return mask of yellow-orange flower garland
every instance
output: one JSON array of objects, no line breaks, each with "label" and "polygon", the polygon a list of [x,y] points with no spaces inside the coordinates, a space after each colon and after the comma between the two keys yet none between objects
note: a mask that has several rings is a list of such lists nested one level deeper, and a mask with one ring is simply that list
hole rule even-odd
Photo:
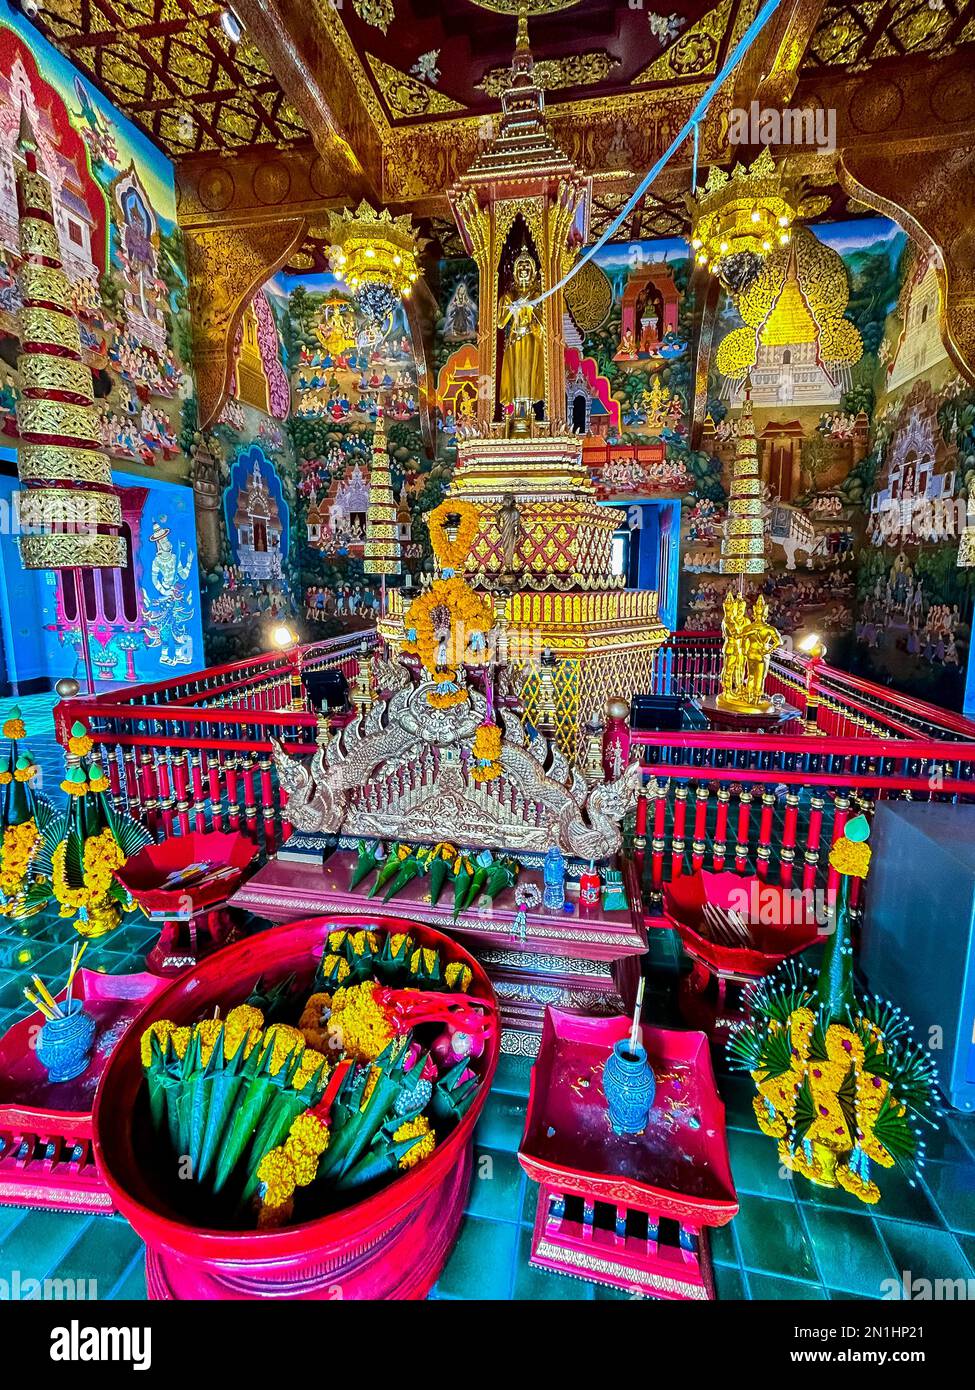
[{"label": "yellow-orange flower garland", "polygon": [[502,731],[496,724],[486,723],[479,726],[475,733],[472,749],[474,765],[470,773],[476,782],[490,781],[498,777],[502,771],[500,760],[502,745]]},{"label": "yellow-orange flower garland", "polygon": [[468,700],[467,690],[459,683],[457,667],[465,663],[482,663],[486,655],[486,639],[495,622],[490,602],[477,594],[458,576],[434,581],[428,590],[414,599],[404,618],[406,637],[403,647],[404,652],[418,655],[424,667],[438,688],[428,694],[428,701],[434,708],[448,708]]},{"label": "yellow-orange flower garland", "polygon": [[0,914],[9,915],[14,907],[14,900],[24,885],[32,858],[40,842],[40,838],[35,819],[32,817],[20,824],[7,826],[4,830],[0,850],[0,892],[8,901],[0,905]]},{"label": "yellow-orange flower garland", "polygon": [[83,887],[75,888],[68,883],[66,873],[67,840],[63,840],[57,845],[52,857],[52,887],[63,917],[70,917],[82,909],[93,911],[105,906],[115,870],[124,864],[125,858],[111,831],[106,829],[85,841],[83,853]]},{"label": "yellow-orange flower garland", "polygon": [[[460,500],[450,500],[442,503],[428,515],[427,524],[432,549],[441,569],[462,570],[480,524],[480,513],[473,504]],[[457,516],[458,522],[455,539],[451,542],[446,532],[446,524],[448,516]]]}]

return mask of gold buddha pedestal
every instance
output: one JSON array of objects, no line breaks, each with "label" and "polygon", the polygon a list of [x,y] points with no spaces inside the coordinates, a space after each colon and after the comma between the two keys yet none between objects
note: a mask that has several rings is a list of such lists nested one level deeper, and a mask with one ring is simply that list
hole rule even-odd
[{"label": "gold buddha pedestal", "polygon": [[[601,716],[610,696],[629,697],[652,689],[654,653],[668,635],[658,618],[656,590],[625,590],[623,577],[612,576],[612,537],[626,519],[624,510],[600,506],[582,460],[578,437],[546,432],[536,424],[534,439],[507,438],[499,425],[496,436],[462,440],[458,446],[458,468],[447,498],[471,504],[478,512],[478,524],[464,564],[464,576],[474,588],[493,593],[500,633],[509,663],[525,675],[521,695],[533,725],[547,702],[539,670],[543,653],[551,653],[551,711],[547,711],[557,742],[568,757],[576,756],[587,722]],[[402,610],[395,593],[379,632],[395,646],[403,639]]]}]

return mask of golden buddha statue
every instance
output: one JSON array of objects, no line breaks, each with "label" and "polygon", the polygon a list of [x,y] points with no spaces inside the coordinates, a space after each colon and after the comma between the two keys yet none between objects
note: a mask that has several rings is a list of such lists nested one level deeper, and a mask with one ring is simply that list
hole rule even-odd
[{"label": "golden buddha statue", "polygon": [[723,664],[720,678],[721,688],[715,702],[720,708],[742,714],[759,714],[767,711],[772,703],[763,693],[772,655],[781,643],[781,635],[768,621],[768,603],[762,594],[755,601],[749,619],[745,597],[730,590],[725,596],[722,626],[723,644]]},{"label": "golden buddha statue", "polygon": [[514,261],[513,280],[517,295],[506,293],[500,301],[498,326],[506,332],[500,386],[500,398],[503,407],[511,406],[517,420],[525,421],[532,416],[535,402],[545,398],[545,365],[542,321],[536,309],[525,302],[535,291],[538,279],[536,263],[528,250],[522,250]]}]

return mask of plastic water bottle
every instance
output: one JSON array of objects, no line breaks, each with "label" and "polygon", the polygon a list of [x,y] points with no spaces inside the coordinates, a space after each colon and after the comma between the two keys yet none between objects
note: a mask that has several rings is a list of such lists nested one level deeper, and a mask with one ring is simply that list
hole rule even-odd
[{"label": "plastic water bottle", "polygon": [[558,911],[562,909],[565,899],[565,862],[563,854],[557,844],[552,844],[546,853],[543,872],[544,876],[543,905],[548,909]]}]

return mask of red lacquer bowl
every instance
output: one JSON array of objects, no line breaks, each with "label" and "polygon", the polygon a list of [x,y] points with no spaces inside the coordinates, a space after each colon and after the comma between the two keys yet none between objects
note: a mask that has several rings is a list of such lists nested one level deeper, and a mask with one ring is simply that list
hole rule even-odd
[{"label": "red lacquer bowl", "polygon": [[[158,844],[149,844],[132,857],[114,874],[119,882],[147,913],[176,913],[187,902],[195,913],[228,898],[239,886],[246,870],[258,853],[259,848],[253,840],[238,832],[226,833],[213,831],[169,837]],[[192,864],[205,862],[235,871],[217,880],[163,887],[170,874]]]},{"label": "red lacquer bowl", "polygon": [[410,934],[420,945],[436,947],[445,961],[460,961],[473,971],[469,997],[495,1002],[490,982],[474,958],[441,932],[405,919],[375,918],[363,913],[340,919],[322,917],[270,930],[222,949],[179,978],[154,999],[120,1043],[107,1068],[96,1101],[94,1116],[95,1155],[115,1204],[147,1244],[147,1279],[150,1298],[255,1298],[342,1299],[423,1298],[437,1279],[459,1226],[470,1178],[472,1135],[497,1065],[500,1037],[494,1027],[483,1054],[471,1064],[483,1079],[478,1094],[461,1121],[430,1157],[370,1197],[323,1218],[269,1231],[212,1230],[194,1226],[167,1205],[154,1178],[153,1137],[146,1109],[139,1039],[148,1023],[161,1018],[187,1024],[244,1001],[259,976],[268,986],[295,972],[299,986],[310,986],[328,933],[338,927]]},{"label": "red lacquer bowl", "polygon": [[[664,914],[680,935],[688,954],[719,974],[758,978],[770,972],[787,958],[802,951],[821,938],[812,900],[798,891],[766,883],[755,877],[745,877],[729,871],[719,873],[701,872],[679,876],[664,886]],[[753,943],[750,947],[734,947],[715,942],[703,933],[704,902],[724,910],[738,908],[749,925]]]}]

